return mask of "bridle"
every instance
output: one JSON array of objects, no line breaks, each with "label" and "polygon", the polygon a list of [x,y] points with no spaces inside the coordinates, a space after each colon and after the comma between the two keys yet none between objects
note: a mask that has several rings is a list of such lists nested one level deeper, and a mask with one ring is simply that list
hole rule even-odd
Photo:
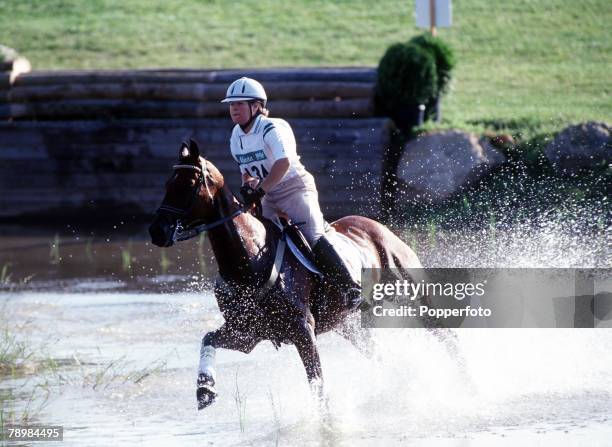
[{"label": "bridle", "polygon": [[221,225],[234,218],[243,212],[243,208],[241,207],[229,216],[225,216],[211,223],[205,223],[190,228],[190,224],[185,224],[182,219],[189,214],[194,206],[202,186],[205,187],[210,197],[213,198],[206,180],[208,172],[206,168],[206,160],[202,158],[202,162],[203,169],[197,166],[188,164],[178,164],[173,166],[173,170],[185,169],[194,170],[199,174],[196,183],[193,188],[189,202],[185,209],[163,204],[158,208],[157,213],[162,213],[176,218],[176,223],[172,238],[172,242],[184,241],[195,237],[204,232]]}]

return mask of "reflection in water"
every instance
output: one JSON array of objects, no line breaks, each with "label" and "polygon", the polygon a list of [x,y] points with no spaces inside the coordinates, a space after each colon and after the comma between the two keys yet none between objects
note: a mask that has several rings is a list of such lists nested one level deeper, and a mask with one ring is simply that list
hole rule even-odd
[{"label": "reflection in water", "polygon": [[154,290],[177,291],[192,287],[198,290],[198,283],[207,284],[215,274],[216,268],[208,239],[202,234],[198,239],[161,250],[149,243],[145,225],[130,232],[115,231],[104,234],[88,231],[81,231],[67,227],[68,232],[51,234],[30,229],[6,228],[0,232],[0,267],[4,272],[0,278],[0,290],[26,290],[55,288],[68,291],[75,287],[79,290],[89,287],[98,290],[105,289],[139,291]]}]

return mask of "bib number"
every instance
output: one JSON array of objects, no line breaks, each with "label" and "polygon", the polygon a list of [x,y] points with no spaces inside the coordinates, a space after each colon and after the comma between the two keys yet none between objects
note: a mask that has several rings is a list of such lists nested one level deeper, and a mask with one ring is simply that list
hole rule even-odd
[{"label": "bib number", "polygon": [[[268,172],[265,168],[263,164],[261,165],[260,166],[261,170],[256,166],[252,166],[248,168],[247,169],[247,174],[257,178],[260,180],[262,180],[267,177],[269,173]],[[249,169],[250,169],[251,172],[249,172]]]}]

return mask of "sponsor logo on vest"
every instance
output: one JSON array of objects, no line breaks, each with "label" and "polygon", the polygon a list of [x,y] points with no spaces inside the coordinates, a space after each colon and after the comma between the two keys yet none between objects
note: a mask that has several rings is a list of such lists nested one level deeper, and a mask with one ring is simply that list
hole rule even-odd
[{"label": "sponsor logo on vest", "polygon": [[244,154],[237,154],[237,157],[240,164],[246,164],[251,163],[255,161],[259,161],[264,160],[267,158],[263,150],[258,150],[256,151],[251,152]]}]

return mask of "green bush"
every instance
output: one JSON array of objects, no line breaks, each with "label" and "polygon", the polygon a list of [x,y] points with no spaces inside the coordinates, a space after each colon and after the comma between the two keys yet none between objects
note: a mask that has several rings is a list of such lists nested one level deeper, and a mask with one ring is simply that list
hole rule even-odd
[{"label": "green bush", "polygon": [[375,102],[378,113],[394,117],[402,107],[427,103],[428,99],[436,95],[438,82],[437,77],[435,61],[431,54],[419,46],[413,44],[397,43],[389,47],[379,63],[377,81],[375,92]]},{"label": "green bush", "polygon": [[451,78],[451,73],[456,63],[456,59],[452,50],[443,40],[430,34],[426,33],[412,38],[409,43],[416,45],[429,52],[433,57],[435,61],[437,78],[437,96],[445,93],[448,89]]},{"label": "green bush", "polygon": [[17,58],[18,56],[17,52],[13,49],[6,46],[0,44],[0,63],[6,63],[11,62]]}]

